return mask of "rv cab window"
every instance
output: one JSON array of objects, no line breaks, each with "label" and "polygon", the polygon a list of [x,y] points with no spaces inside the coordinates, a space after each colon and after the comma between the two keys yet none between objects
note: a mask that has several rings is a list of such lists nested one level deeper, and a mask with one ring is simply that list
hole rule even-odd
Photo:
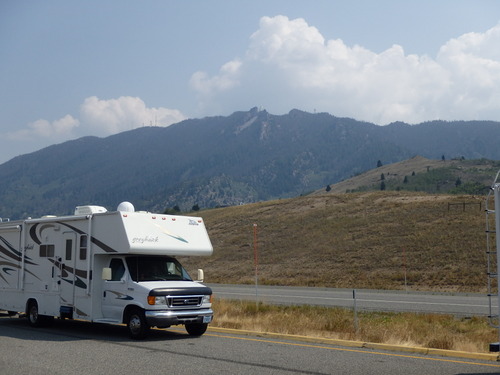
[{"label": "rv cab window", "polygon": [[127,257],[126,260],[127,264],[132,280],[137,282],[148,281],[182,280],[188,281],[192,280],[189,275],[179,262],[175,258],[156,256],[143,256],[139,257]]},{"label": "rv cab window", "polygon": [[111,281],[119,281],[121,280],[123,276],[125,271],[125,267],[122,260],[120,259],[112,259],[110,263],[110,267],[112,272],[112,276]]}]

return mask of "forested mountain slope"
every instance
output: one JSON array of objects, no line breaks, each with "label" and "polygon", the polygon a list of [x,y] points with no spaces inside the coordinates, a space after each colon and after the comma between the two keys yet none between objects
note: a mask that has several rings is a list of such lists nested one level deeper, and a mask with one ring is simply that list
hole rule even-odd
[{"label": "forested mountain slope", "polygon": [[33,153],[20,156],[0,165],[0,216],[14,218],[52,214],[58,215],[71,213],[75,205],[94,204],[113,209],[123,200],[131,201],[138,209],[156,211],[177,206],[184,212],[197,204],[200,208],[230,205],[301,195],[341,181],[376,167],[378,161],[385,165],[408,159],[418,155],[431,159],[472,158],[486,158],[500,160],[500,149],[497,145],[500,135],[500,122],[436,122],[413,125],[398,123],[381,126],[323,113],[314,114],[293,110],[284,115],[276,115],[254,108],[249,111],[236,112],[231,115],[187,120],[165,128],[145,127],[103,138],[87,137],[51,146]]}]

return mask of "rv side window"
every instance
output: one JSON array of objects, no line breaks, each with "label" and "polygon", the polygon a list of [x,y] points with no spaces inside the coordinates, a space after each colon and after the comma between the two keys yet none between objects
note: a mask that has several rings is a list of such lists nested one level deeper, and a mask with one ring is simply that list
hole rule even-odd
[{"label": "rv side window", "polygon": [[112,276],[111,281],[119,281],[121,280],[123,276],[125,271],[125,267],[122,260],[120,259],[112,259],[110,263],[110,267],[112,271]]},{"label": "rv side window", "polygon": [[55,252],[54,248],[55,249],[54,245],[40,245],[40,257],[54,257]]},{"label": "rv side window", "polygon": [[72,256],[72,246],[73,246],[72,242],[74,242],[70,239],[67,239],[66,242],[65,260],[71,260]]},{"label": "rv side window", "polygon": [[80,238],[80,252],[79,259],[81,260],[85,260],[87,257],[87,235],[82,235]]}]

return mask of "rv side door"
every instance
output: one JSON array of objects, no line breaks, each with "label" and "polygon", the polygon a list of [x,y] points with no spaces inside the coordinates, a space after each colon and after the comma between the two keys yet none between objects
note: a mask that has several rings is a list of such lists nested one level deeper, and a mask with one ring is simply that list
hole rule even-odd
[{"label": "rv side door", "polygon": [[103,317],[114,321],[121,322],[124,308],[132,298],[128,294],[128,273],[126,270],[124,262],[122,258],[111,258],[109,264],[109,268],[111,268],[111,280],[102,280],[103,284],[102,309]]},{"label": "rv side door", "polygon": [[59,280],[57,282],[60,293],[60,305],[63,306],[74,307],[75,271],[75,259],[76,237],[76,232],[65,232],[63,235],[63,245],[56,252],[58,271]]}]

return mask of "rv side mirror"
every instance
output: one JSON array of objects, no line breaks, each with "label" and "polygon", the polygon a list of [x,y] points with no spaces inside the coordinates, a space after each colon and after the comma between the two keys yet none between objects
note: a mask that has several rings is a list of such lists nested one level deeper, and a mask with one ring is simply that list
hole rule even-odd
[{"label": "rv side mirror", "polygon": [[197,279],[199,279],[196,281],[203,282],[204,280],[204,273],[203,269],[198,269],[198,275]]},{"label": "rv side mirror", "polygon": [[108,281],[112,279],[112,272],[111,268],[103,268],[102,273],[102,279]]}]

